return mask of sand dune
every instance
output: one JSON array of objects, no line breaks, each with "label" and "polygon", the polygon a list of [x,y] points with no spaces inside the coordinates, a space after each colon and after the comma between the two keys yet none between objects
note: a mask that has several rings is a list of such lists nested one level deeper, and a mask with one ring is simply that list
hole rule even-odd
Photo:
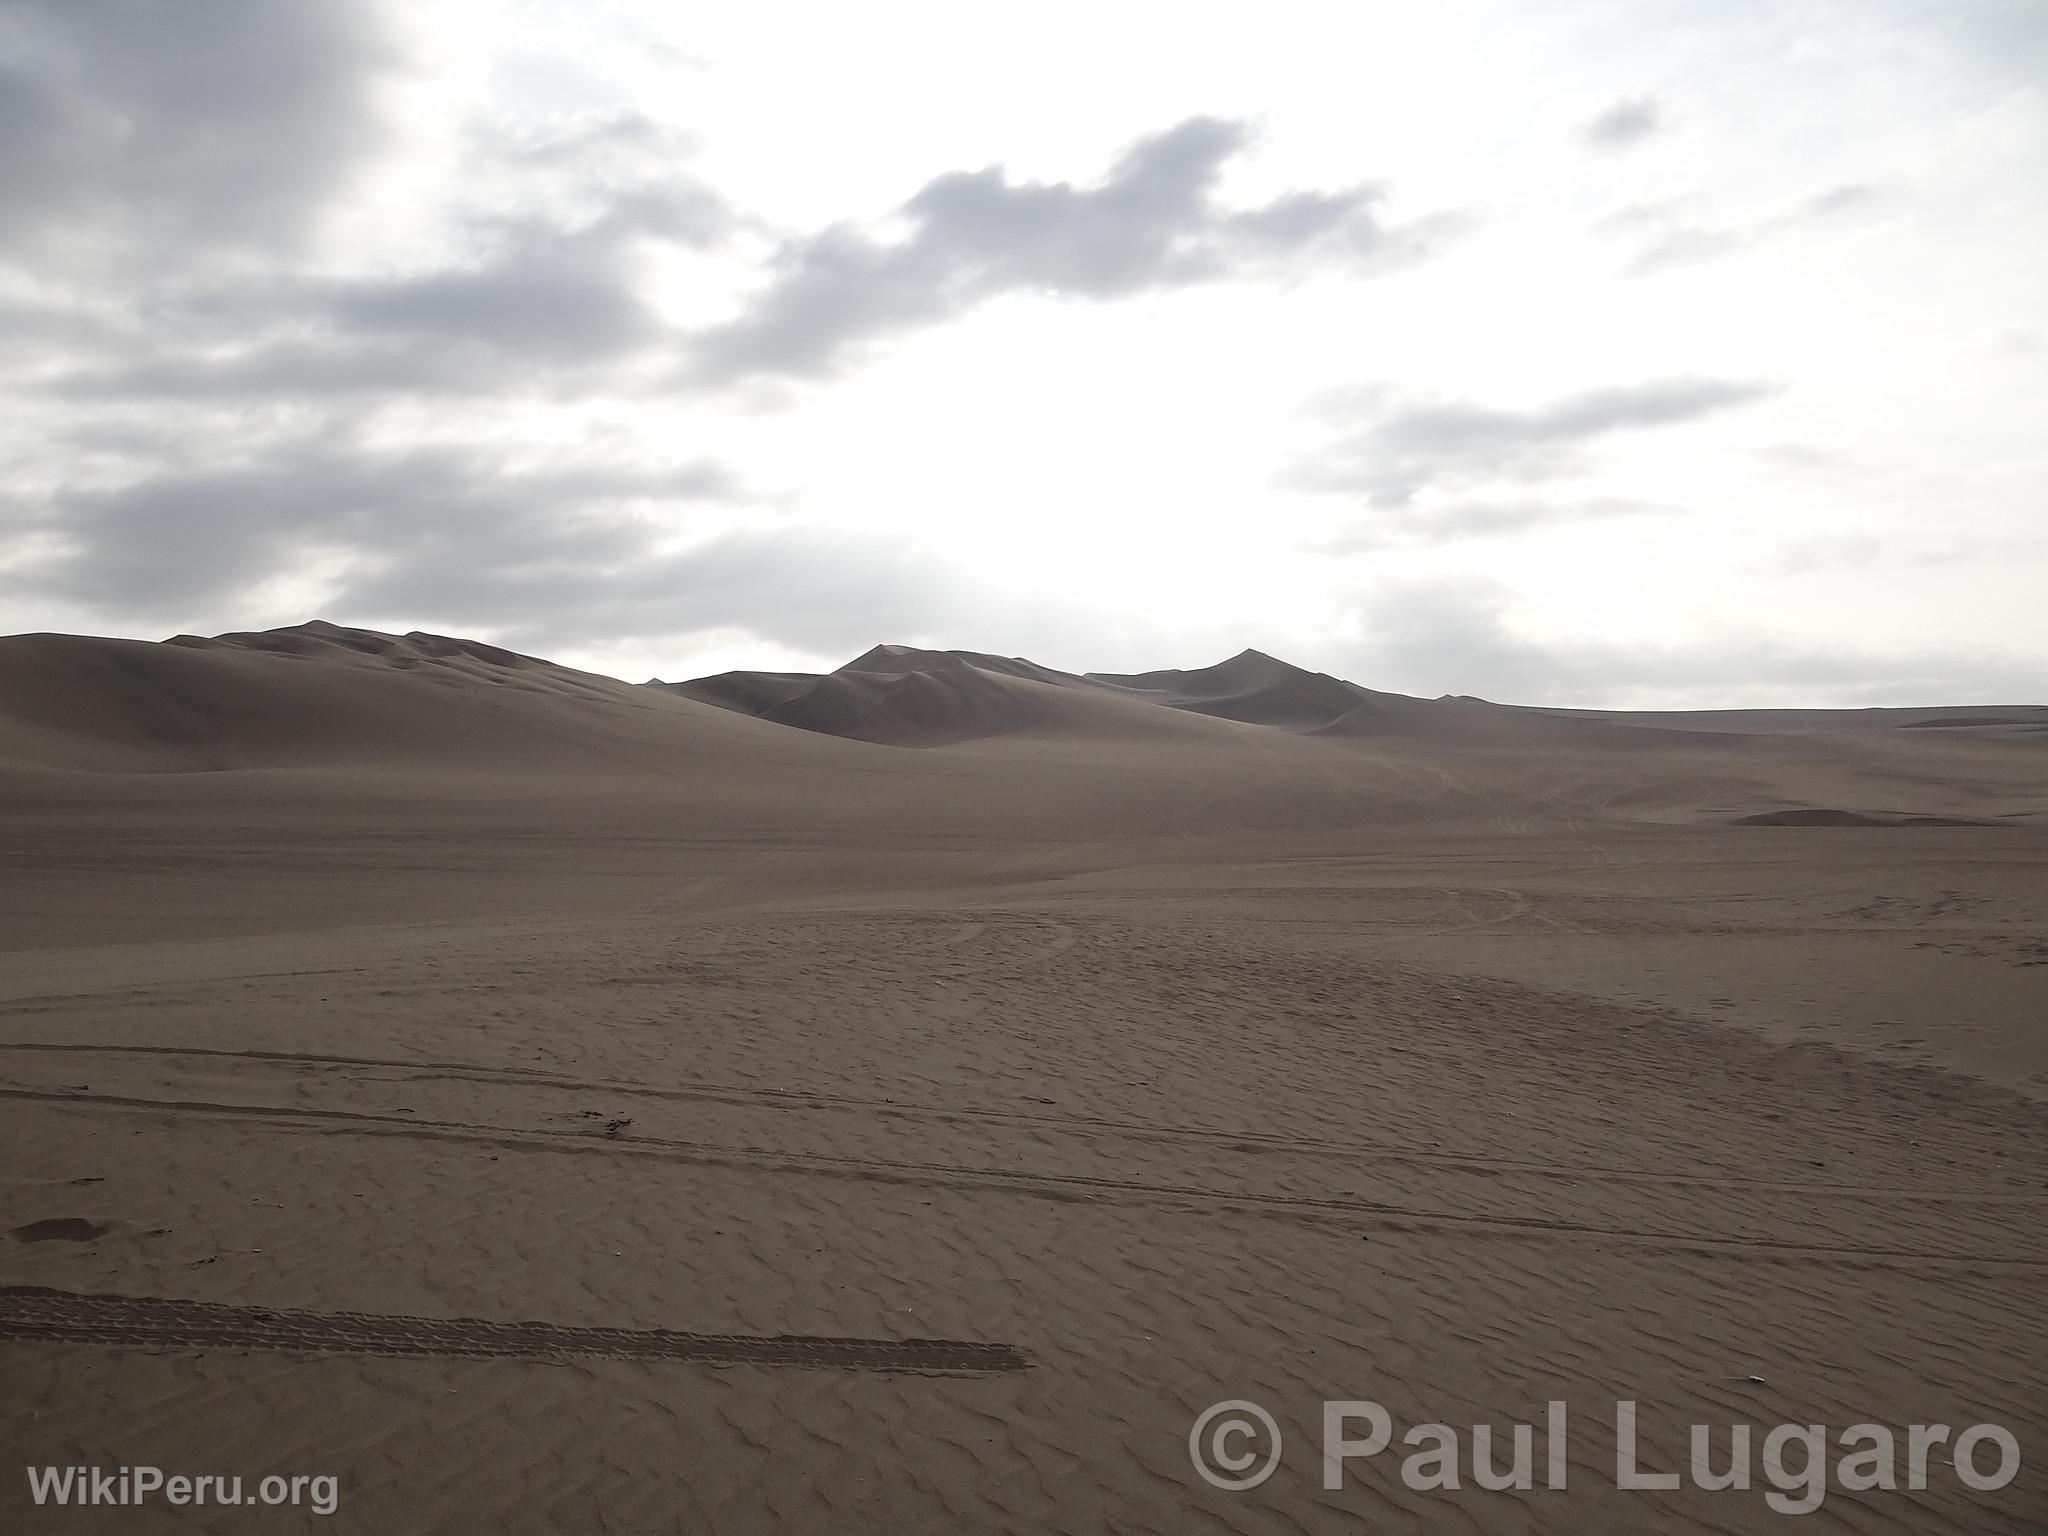
[{"label": "sand dune", "polygon": [[1380,695],[1326,674],[1310,672],[1249,648],[1221,664],[1194,670],[1168,670],[1137,674],[1089,673],[1090,678],[1150,695],[1172,707],[1249,723],[1304,729],[1325,726],[1358,710],[1365,703],[1376,700],[1392,701],[1398,696]]},{"label": "sand dune", "polygon": [[415,632],[401,636],[313,621],[305,624],[267,631],[230,633],[210,638],[191,635],[172,636],[165,644],[200,651],[245,652],[335,661],[354,661],[401,670],[423,668],[496,686],[557,693],[617,696],[620,685],[615,681],[472,640]]},{"label": "sand dune", "polygon": [[[0,637],[0,767],[63,774],[212,774],[269,770],[325,771],[448,783],[553,782],[584,788],[683,779],[711,788],[706,769],[758,737],[723,709],[473,642],[421,634],[393,636],[315,623],[279,631],[152,643],[56,635]],[[820,742],[808,755],[830,758],[829,744]]]},{"label": "sand dune", "polygon": [[[732,674],[663,686],[809,730],[907,744],[936,744],[1032,730],[1105,728],[1138,718],[1110,708],[1108,701],[1161,707],[1245,723],[1302,731],[1327,726],[1362,709],[1404,706],[1426,712],[1426,702],[1372,691],[1250,650],[1212,667],[1136,674],[1064,673],[1021,658],[884,644],[795,690],[800,674]],[[901,690],[882,679],[922,679]],[[747,680],[773,676],[775,683],[765,687]]]},{"label": "sand dune", "polygon": [[1042,666],[1022,658],[969,651],[941,651],[894,644],[880,644],[836,670],[839,674],[856,673],[888,674],[957,669],[962,664],[982,672],[1062,686],[1082,685],[1086,680],[1078,676]]},{"label": "sand dune", "polygon": [[483,767],[507,761],[497,749],[516,748],[518,756],[547,760],[558,744],[517,726],[551,721],[600,733],[622,712],[644,714],[648,700],[623,684],[481,645],[424,635],[393,637],[322,625],[207,640],[182,635],[162,644],[51,635],[0,639],[0,762],[115,772],[451,762]]},{"label": "sand dune", "polygon": [[1068,734],[1143,729],[1144,719],[1115,707],[1112,689],[1023,660],[965,651],[937,651],[884,643],[828,674],[729,673],[658,687],[800,729],[857,740],[906,746],[933,746],[1014,734]]},{"label": "sand dune", "polygon": [[951,666],[880,674],[840,672],[823,676],[802,694],[764,711],[761,718],[808,730],[855,739],[905,745],[932,745],[1055,727],[1066,718],[1062,699],[1046,697],[1041,688],[960,662]]},{"label": "sand dune", "polygon": [[654,678],[644,685],[742,713],[757,716],[808,691],[818,680],[818,674],[754,671],[733,671],[672,684]]},{"label": "sand dune", "polygon": [[[2040,1520],[2048,1262],[2048,738],[2031,707],[1630,715],[1388,695],[1252,653],[1188,672],[1076,675],[990,654],[881,645],[828,675],[753,673],[635,686],[459,639],[309,626],[156,644],[49,635],[0,638],[0,1370],[0,1423],[24,1462],[338,1474],[344,1527],[444,1532],[686,1528],[823,1532],[1404,1529],[1743,1532],[1782,1529],[1761,1494],[1615,1490],[1613,1403],[1638,1399],[1656,1465],[1683,1466],[1687,1424],[2001,1423],[2028,1456],[2011,1488],[1975,1495],[1941,1462],[1927,1490],[1829,1494],[1823,1519],[1876,1536],[2028,1529]],[[1415,1491],[1384,1463],[1327,1492],[1316,1455],[1321,1400],[1371,1397],[1406,1425],[1540,1422],[1548,1400],[1571,1404],[1569,1492]],[[1232,1397],[1266,1403],[1289,1439],[1282,1471],[1253,1494],[1218,1492],[1188,1465],[1194,1415]],[[17,1477],[0,1484],[0,1526],[42,1530]],[[177,1529],[246,1529],[248,1512],[180,1513]]]},{"label": "sand dune", "polygon": [[737,813],[782,822],[801,804],[822,824],[849,786],[888,802],[890,781],[916,797],[932,828],[974,829],[994,794],[1047,833],[1099,836],[1112,826],[1293,830],[1349,825],[1569,819],[1585,813],[1650,820],[2028,819],[2040,812],[2044,735],[2005,724],[1926,727],[1985,718],[1968,710],[1712,712],[1711,717],[1515,708],[1467,698],[1422,699],[1380,692],[1249,651],[1211,668],[1138,674],[1073,674],[984,653],[880,645],[830,674],[748,673],[637,686],[472,641],[417,633],[399,636],[316,623],[280,630],[150,643],[52,635],[0,638],[0,773],[59,776],[162,774],[326,774],[333,793],[388,793],[401,781],[437,795],[666,796],[687,816]]}]

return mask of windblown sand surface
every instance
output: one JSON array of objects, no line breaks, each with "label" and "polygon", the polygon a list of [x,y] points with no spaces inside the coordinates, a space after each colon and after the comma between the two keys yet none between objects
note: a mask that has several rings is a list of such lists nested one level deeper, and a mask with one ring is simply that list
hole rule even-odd
[{"label": "windblown sand surface", "polygon": [[[2023,1533],[2048,1524],[2048,711],[2037,708],[1615,716],[1383,695],[1251,654],[1199,672],[1077,677],[1011,659],[883,647],[824,679],[771,673],[634,687],[458,641],[309,628],[163,645],[50,636],[0,639],[0,1188],[0,1413],[11,1461],[340,1475],[342,1531],[1748,1531],[1781,1527],[1762,1493],[1614,1489],[1613,1404],[1639,1400],[1649,1464],[1682,1468],[1688,1424],[2003,1424],[2027,1458],[2010,1487],[1971,1493],[1938,1451],[1925,1491],[1828,1492],[1814,1530]],[[1392,1451],[1325,1491],[1317,1451],[1324,1398],[1378,1399],[1406,1426],[1542,1423],[1550,1399],[1571,1403],[1568,1491],[1411,1490]],[[1211,1489],[1187,1456],[1195,1414],[1231,1397],[1265,1404],[1288,1440],[1279,1471],[1250,1493]],[[6,1469],[0,1529],[250,1531],[315,1522],[277,1510],[36,1510]]]}]

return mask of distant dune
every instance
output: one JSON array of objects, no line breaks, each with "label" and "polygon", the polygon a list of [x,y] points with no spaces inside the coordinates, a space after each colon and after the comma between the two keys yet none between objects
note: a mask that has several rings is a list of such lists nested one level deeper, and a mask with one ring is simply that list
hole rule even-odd
[{"label": "distant dune", "polygon": [[84,776],[316,774],[331,792],[390,793],[402,782],[439,795],[658,796],[710,813],[860,818],[875,804],[916,805],[957,827],[1010,818],[1065,836],[1167,818],[1187,836],[1257,827],[1480,821],[1536,824],[1593,818],[1864,826],[2027,819],[2041,814],[2048,711],[2036,708],[1642,713],[1517,708],[1466,697],[1424,699],[1375,690],[1249,649],[1208,668],[1069,674],[1016,656],[882,644],[828,674],[745,672],[637,686],[471,640],[423,633],[394,635],[315,622],[288,628],[150,643],[47,634],[0,638],[0,769],[81,794]]},{"label": "distant dune", "polygon": [[1249,648],[1226,661],[1210,667],[1185,671],[1176,669],[1136,674],[1089,674],[1095,680],[1153,696],[1172,707],[1249,723],[1304,730],[1328,725],[1355,712],[1365,702],[1392,698],[1326,674],[1310,672]]},{"label": "distant dune", "polygon": [[678,695],[750,715],[759,715],[808,691],[818,680],[816,674],[755,671],[732,671],[725,673],[677,683],[667,683],[654,679],[644,686],[668,690]]},{"label": "distant dune", "polygon": [[1101,736],[1176,734],[1174,726],[1153,706],[1174,701],[1117,685],[1116,680],[1061,672],[1024,660],[975,652],[931,650],[880,644],[829,674],[732,673],[657,687],[799,729],[851,739],[902,746],[937,746],[1010,735]]},{"label": "distant dune", "polygon": [[626,684],[468,641],[421,634],[400,637],[315,623],[282,630],[205,639],[181,635],[161,644],[57,635],[15,636],[0,641],[0,761],[33,767],[115,773],[181,772],[262,767],[375,767],[466,766],[489,762],[546,765],[618,731],[621,715],[644,713],[647,697]]}]

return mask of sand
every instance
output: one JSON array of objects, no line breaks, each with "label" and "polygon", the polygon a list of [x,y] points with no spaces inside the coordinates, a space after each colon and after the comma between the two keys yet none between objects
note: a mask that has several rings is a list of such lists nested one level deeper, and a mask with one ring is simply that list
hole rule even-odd
[{"label": "sand", "polygon": [[[1649,1464],[1683,1468],[1686,1426],[1795,1423],[2002,1424],[2025,1456],[2007,1488],[1971,1492],[1937,1451],[1926,1490],[1828,1491],[1815,1530],[2020,1532],[2048,1523],[2048,1030],[2048,711],[2033,707],[1629,716],[1390,696],[1254,654],[1186,673],[1065,674],[1019,659],[881,646],[839,671],[633,686],[465,642],[318,627],[157,645],[54,635],[0,638],[0,1364],[0,1421],[15,1462],[339,1476],[340,1512],[31,1508],[21,1473],[0,1478],[0,1529],[448,1531],[1750,1531],[1782,1528],[1763,1492],[1615,1488],[1614,1403],[1637,1400]],[[1553,1398],[1571,1405],[1566,1490],[1411,1489],[1393,1451],[1321,1486],[1321,1402],[1377,1399],[1397,1424],[1540,1425]],[[1213,1489],[1189,1465],[1189,1426],[1221,1398],[1263,1403],[1287,1440],[1276,1474],[1247,1493]]]}]

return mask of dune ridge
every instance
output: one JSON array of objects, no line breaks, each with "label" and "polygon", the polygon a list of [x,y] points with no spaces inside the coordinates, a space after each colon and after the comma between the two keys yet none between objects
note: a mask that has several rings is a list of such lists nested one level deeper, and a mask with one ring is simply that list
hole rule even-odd
[{"label": "dune ridge", "polygon": [[[1375,690],[1249,649],[1212,667],[1132,673],[1067,673],[1017,657],[884,643],[828,673],[745,672],[635,685],[473,640],[417,632],[395,635],[315,621],[289,628],[147,642],[58,635],[0,637],[0,772],[51,776],[313,771],[437,782],[453,794],[523,780],[557,794],[658,793],[767,812],[778,795],[827,801],[846,784],[878,785],[892,772],[922,779],[929,810],[971,825],[996,781],[1043,825],[1098,826],[1145,804],[1179,806],[1183,827],[1339,825],[1359,821],[1583,818],[1714,819],[1753,825],[1926,825],[1929,818],[2029,820],[2043,814],[2041,733],[2026,707],[1640,713],[1514,707],[1466,697],[1426,699]],[[880,748],[929,759],[922,765],[867,756]]]}]

